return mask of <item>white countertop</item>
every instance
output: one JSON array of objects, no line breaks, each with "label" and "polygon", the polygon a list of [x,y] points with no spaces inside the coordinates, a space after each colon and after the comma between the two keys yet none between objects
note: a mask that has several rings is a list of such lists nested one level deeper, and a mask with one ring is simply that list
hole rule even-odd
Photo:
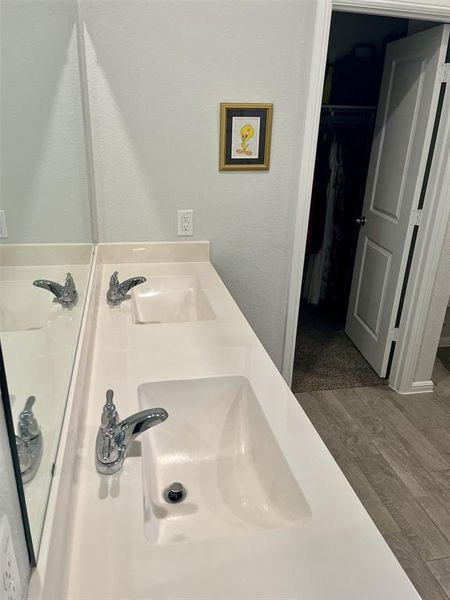
[{"label": "white countertop", "polygon": [[[136,325],[130,320],[131,303],[126,300],[119,309],[110,309],[105,303],[105,294],[114,264],[104,264],[98,271],[101,282],[89,394],[87,398],[84,438],[79,440],[80,445],[72,549],[64,598],[68,600],[195,599],[314,599],[403,600],[420,598],[316,432],[209,262],[139,263],[119,265],[120,280],[137,275],[197,275],[217,316],[216,320],[191,323]],[[275,437],[306,499],[312,514],[311,519],[290,528],[253,531],[239,536],[167,545],[150,543],[144,532],[142,461],[141,457],[128,457],[121,472],[115,476],[100,476],[95,469],[94,446],[106,389],[114,389],[116,406],[122,418],[139,410],[137,388],[144,382],[223,376],[243,375],[250,381]]]}]

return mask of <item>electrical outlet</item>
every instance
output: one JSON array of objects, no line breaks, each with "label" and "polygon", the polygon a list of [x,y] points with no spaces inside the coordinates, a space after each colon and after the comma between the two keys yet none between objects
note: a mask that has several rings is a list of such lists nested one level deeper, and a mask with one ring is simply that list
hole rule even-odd
[{"label": "electrical outlet", "polygon": [[193,236],[194,232],[194,212],[191,208],[187,210],[178,210],[177,212],[178,232],[178,236]]},{"label": "electrical outlet", "polygon": [[8,235],[6,221],[6,217],[5,210],[0,210],[0,238],[8,238]]},{"label": "electrical outlet", "polygon": [[13,546],[11,533],[7,516],[3,515],[0,525],[0,600],[22,600],[22,592],[16,559]]}]

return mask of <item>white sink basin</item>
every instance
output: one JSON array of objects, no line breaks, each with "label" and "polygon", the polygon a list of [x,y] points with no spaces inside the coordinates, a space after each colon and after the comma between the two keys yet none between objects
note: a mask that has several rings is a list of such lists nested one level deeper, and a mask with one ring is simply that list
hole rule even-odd
[{"label": "white sink basin", "polygon": [[[257,530],[293,527],[311,517],[310,509],[273,435],[251,386],[245,377],[226,377],[147,383],[139,386],[138,392],[140,408],[163,407],[169,412],[169,419],[142,435],[142,447],[145,506],[145,530],[147,538],[154,544],[169,544],[242,534]],[[170,505],[164,498],[164,492],[168,485],[176,481],[181,482],[188,491],[183,502]]]},{"label": "white sink basin", "polygon": [[139,324],[154,323],[187,322],[209,320],[217,318],[203,290],[197,277],[192,276],[168,276],[166,277],[152,277],[145,283],[136,287],[132,291],[132,314],[133,322]]},{"label": "white sink basin", "polygon": [[45,326],[46,322],[55,318],[62,313],[62,307],[52,302],[53,296],[48,292],[34,287],[32,281],[23,281],[11,280],[11,281],[0,281],[0,332],[25,331],[29,331],[41,329]]}]

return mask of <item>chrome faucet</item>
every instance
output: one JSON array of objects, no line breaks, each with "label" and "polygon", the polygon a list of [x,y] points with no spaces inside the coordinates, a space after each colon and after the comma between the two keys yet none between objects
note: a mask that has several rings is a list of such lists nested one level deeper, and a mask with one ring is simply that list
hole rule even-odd
[{"label": "chrome faucet", "polygon": [[136,413],[120,422],[116,408],[113,402],[113,390],[107,390],[106,399],[101,418],[101,425],[98,431],[96,441],[96,454],[95,458],[97,471],[102,474],[113,474],[120,470],[127,455],[130,445],[137,436],[148,429],[165,421],[168,417],[168,413],[162,408],[149,409]]},{"label": "chrome faucet", "polygon": [[48,290],[55,296],[54,301],[59,303],[66,308],[71,308],[76,305],[78,298],[78,293],[75,286],[75,283],[71,274],[67,273],[64,285],[48,280],[38,279],[33,282],[34,286]]},{"label": "chrome faucet", "polygon": [[32,410],[35,400],[35,396],[30,396],[27,400],[25,407],[20,414],[17,429],[19,433],[16,437],[16,444],[19,460],[21,474],[23,482],[26,483],[34,477],[39,466],[42,454],[42,449],[43,445],[42,434]]},{"label": "chrome faucet", "polygon": [[119,284],[118,273],[116,270],[110,278],[109,288],[107,294],[107,303],[111,306],[119,306],[126,298],[129,291],[134,287],[147,281],[146,278],[141,276],[131,278]]}]

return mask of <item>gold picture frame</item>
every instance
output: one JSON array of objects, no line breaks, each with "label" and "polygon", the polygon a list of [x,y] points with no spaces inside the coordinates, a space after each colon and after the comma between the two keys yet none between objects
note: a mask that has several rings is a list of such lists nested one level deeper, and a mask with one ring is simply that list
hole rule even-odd
[{"label": "gold picture frame", "polygon": [[273,114],[273,104],[263,103],[220,103],[220,132],[219,171],[256,170],[269,170],[270,163],[271,138]]}]

